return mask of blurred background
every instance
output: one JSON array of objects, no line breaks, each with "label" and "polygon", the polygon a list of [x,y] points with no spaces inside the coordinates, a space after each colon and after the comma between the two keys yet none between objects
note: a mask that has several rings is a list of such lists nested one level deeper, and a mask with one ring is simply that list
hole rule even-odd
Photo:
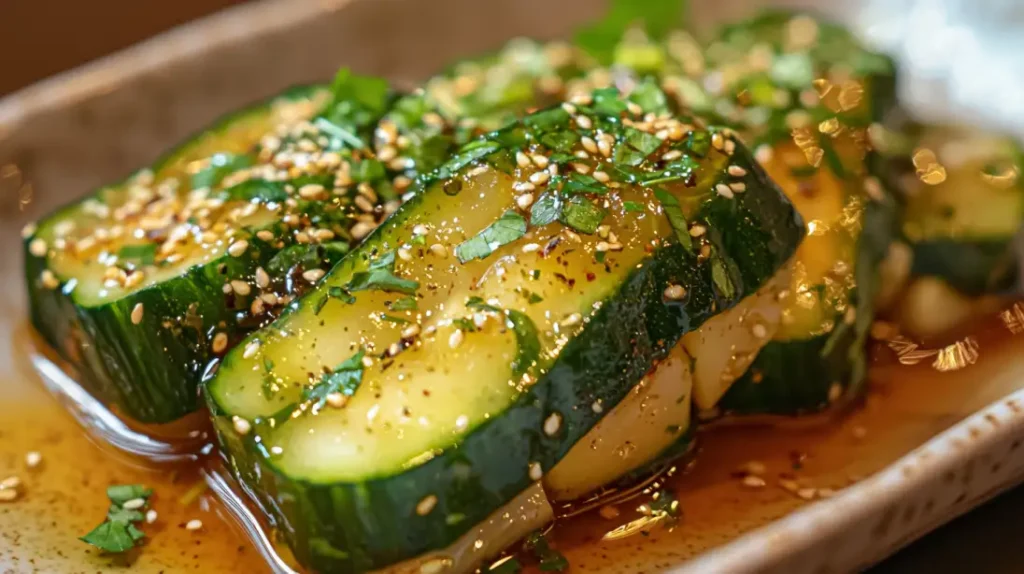
[{"label": "blurred background", "polygon": [[[248,0],[177,0],[170,2],[127,0],[0,0],[0,98],[35,82],[119,50],[164,31]],[[1006,573],[1024,572],[1024,547],[1019,538],[1024,517],[1024,488],[1018,488],[927,536],[871,570],[872,574],[924,572],[933,573],[957,572]],[[951,68],[950,60],[959,53],[969,71],[971,53],[994,38],[964,35],[956,23],[971,20],[982,23],[1013,17],[1024,23],[1024,0],[957,1],[921,0],[881,0],[868,3],[892,15],[890,21],[941,16],[946,24],[918,26],[919,32],[931,40],[915,44],[912,37],[893,36],[891,30],[875,29],[876,40],[901,47],[927,69],[929,61],[934,69]],[[1009,123],[1024,121],[1024,51],[996,51],[1011,62],[999,85],[991,94],[1006,111],[1021,110]],[[953,84],[962,92],[974,92],[980,87],[966,76]],[[1024,27],[1009,34],[1024,38]],[[947,35],[942,42],[936,35]],[[845,0],[826,0],[840,4]]]}]

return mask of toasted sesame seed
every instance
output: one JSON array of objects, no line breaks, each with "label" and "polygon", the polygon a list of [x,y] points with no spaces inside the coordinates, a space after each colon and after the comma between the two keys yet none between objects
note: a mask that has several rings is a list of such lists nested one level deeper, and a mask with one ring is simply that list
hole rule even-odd
[{"label": "toasted sesame seed", "polygon": [[536,243],[529,243],[524,245],[523,245],[521,249],[523,253],[529,253],[538,251],[540,249],[540,245]]},{"label": "toasted sesame seed", "polygon": [[15,489],[0,489],[0,502],[9,502],[13,501],[19,497],[19,491]]},{"label": "toasted sesame seed", "polygon": [[592,120],[588,117],[584,115],[577,115],[574,119],[579,128],[584,129],[592,129],[593,125]]},{"label": "toasted sesame seed", "polygon": [[203,526],[202,520],[197,519],[193,519],[186,522],[185,529],[189,531],[196,531],[200,530]]},{"label": "toasted sesame seed", "polygon": [[267,288],[270,282],[270,278],[267,272],[261,267],[257,267],[254,274],[255,279],[257,286],[263,289]]},{"label": "toasted sesame seed", "polygon": [[602,138],[597,143],[598,149],[601,154],[605,157],[610,157],[612,152],[611,144],[608,143],[607,140]]},{"label": "toasted sesame seed", "polygon": [[526,182],[516,182],[513,186],[513,190],[520,192],[527,192],[535,190],[536,188],[532,183]]},{"label": "toasted sesame seed", "polygon": [[780,479],[778,484],[782,488],[787,491],[795,493],[800,487],[796,481],[789,479]]},{"label": "toasted sesame seed", "polygon": [[251,426],[250,422],[246,419],[238,416],[233,416],[232,419],[233,426],[236,433],[243,436],[247,434],[251,431]]},{"label": "toasted sesame seed", "polygon": [[575,115],[577,112],[577,108],[572,104],[568,102],[564,102],[561,104],[561,108],[571,115]]},{"label": "toasted sesame seed", "polygon": [[746,189],[745,183],[741,182],[734,182],[729,184],[729,187],[732,191],[737,193],[744,192]]},{"label": "toasted sesame seed", "polygon": [[463,330],[457,328],[449,337],[448,341],[450,348],[456,348],[460,346],[464,338]]},{"label": "toasted sesame seed", "polygon": [[733,155],[735,151],[736,145],[735,141],[733,139],[729,139],[725,141],[724,148],[724,152],[728,155]]},{"label": "toasted sesame seed", "polygon": [[712,147],[717,150],[723,150],[725,141],[721,133],[716,132],[712,135],[711,139]]},{"label": "toasted sesame seed", "polygon": [[36,468],[41,464],[42,460],[42,456],[40,452],[36,451],[31,451],[26,454],[25,459],[25,463],[28,468]]},{"label": "toasted sesame seed", "polygon": [[723,197],[730,199],[735,198],[732,190],[727,184],[720,183],[715,186],[715,190],[717,194]]},{"label": "toasted sesame seed", "polygon": [[131,320],[133,324],[137,325],[141,323],[143,319],[144,313],[144,305],[140,302],[135,305],[131,313]]},{"label": "toasted sesame seed", "polygon": [[366,213],[371,213],[375,210],[375,205],[368,198],[363,195],[357,195],[354,201],[355,205],[362,211]]},{"label": "toasted sesame seed", "polygon": [[603,171],[595,171],[592,175],[596,180],[602,183],[607,183],[610,179],[610,175]]},{"label": "toasted sesame seed", "polygon": [[260,341],[254,340],[247,344],[243,352],[243,358],[247,359],[252,358],[256,354],[260,347]]},{"label": "toasted sesame seed", "polygon": [[592,403],[591,408],[594,413],[599,414],[603,412],[603,407],[601,403],[600,398]]},{"label": "toasted sesame seed", "polygon": [[811,500],[816,497],[817,491],[815,488],[801,488],[796,491],[798,497],[804,500]]},{"label": "toasted sesame seed", "polygon": [[[608,243],[607,248],[610,251],[620,251],[623,249],[623,245],[620,243],[613,241],[612,241]],[[610,236],[612,235],[611,233]]]},{"label": "toasted sesame seed", "polygon": [[539,171],[534,173],[529,176],[529,181],[536,185],[541,185],[547,182],[550,178],[550,174],[546,171]]},{"label": "toasted sesame seed", "polygon": [[145,506],[146,500],[142,498],[135,498],[127,501],[122,504],[122,508],[129,510],[136,510]]},{"label": "toasted sesame seed", "polygon": [[636,103],[631,101],[626,103],[627,111],[632,114],[638,116],[643,114],[643,108]]},{"label": "toasted sesame seed", "polygon": [[516,158],[517,165],[522,168],[526,168],[530,167],[531,163],[530,158],[527,154],[521,151],[517,151],[515,156]]},{"label": "toasted sesame seed", "polygon": [[349,230],[354,239],[359,240],[365,237],[376,228],[375,224],[363,221],[359,221]]},{"label": "toasted sesame seed", "polygon": [[774,154],[774,150],[767,144],[763,144],[758,147],[755,151],[754,156],[757,162],[762,165],[766,164],[771,161]]},{"label": "toasted sesame seed", "polygon": [[758,322],[753,324],[751,328],[751,332],[755,338],[760,339],[764,339],[767,335],[767,327],[763,324]]},{"label": "toasted sesame seed", "polygon": [[758,489],[765,487],[767,483],[764,479],[758,476],[754,475],[747,475],[742,478],[742,485],[747,488]]},{"label": "toasted sesame seed", "polygon": [[151,509],[146,512],[145,518],[146,524],[151,524],[155,523],[158,518],[158,514],[156,510]]},{"label": "toasted sesame seed", "polygon": [[610,244],[606,241],[599,241],[594,248],[598,252],[606,252],[610,250]]},{"label": "toasted sesame seed", "polygon": [[404,329],[401,334],[403,339],[411,339],[415,337],[420,334],[421,329],[418,324],[412,324]]},{"label": "toasted sesame seed", "polygon": [[11,476],[6,478],[2,481],[0,481],[0,489],[17,489],[21,485],[21,481],[19,477],[15,476]]},{"label": "toasted sesame seed", "polygon": [[594,154],[598,153],[599,151],[596,141],[588,136],[583,136],[581,139],[581,143],[583,146],[585,151],[589,153]]},{"label": "toasted sesame seed", "polygon": [[48,268],[41,273],[40,277],[42,285],[44,288],[52,290],[59,287],[59,281],[53,273]]},{"label": "toasted sesame seed", "polygon": [[669,129],[662,129],[655,132],[655,137],[663,141],[668,139],[670,135]]},{"label": "toasted sesame seed", "polygon": [[37,224],[33,222],[27,224],[22,228],[21,233],[22,238],[26,239],[36,232],[37,228]]},{"label": "toasted sesame seed", "polygon": [[530,156],[530,158],[534,165],[542,169],[548,168],[549,163],[549,158],[543,154],[535,153]]},{"label": "toasted sesame seed", "polygon": [[311,269],[303,272],[302,276],[307,282],[311,283],[315,283],[324,277],[325,271],[321,269]]},{"label": "toasted sesame seed", "polygon": [[426,225],[422,224],[418,224],[414,226],[412,231],[414,235],[422,236],[428,234],[428,229]]},{"label": "toasted sesame seed", "polygon": [[215,354],[221,354],[226,350],[228,342],[228,337],[226,333],[222,332],[219,332],[214,335],[212,343],[212,349]]},{"label": "toasted sesame seed", "polygon": [[531,462],[528,467],[528,474],[531,480],[535,481],[539,481],[543,476],[543,470],[541,464],[538,462]]},{"label": "toasted sesame seed", "polygon": [[579,163],[572,163],[572,167],[577,173],[584,174],[588,174],[591,169],[587,164]]},{"label": "toasted sesame seed", "polygon": [[516,203],[519,208],[525,210],[529,208],[533,204],[534,196],[530,193],[523,193],[516,198]]},{"label": "toasted sesame seed", "polygon": [[692,224],[689,230],[689,235],[694,238],[702,236],[706,233],[706,226],[699,224]]},{"label": "toasted sesame seed", "polygon": [[324,186],[319,184],[306,184],[299,188],[298,192],[300,197],[304,199],[311,200],[322,198],[325,192]]},{"label": "toasted sesame seed", "polygon": [[325,403],[332,408],[344,408],[350,397],[340,392],[332,392],[325,396]]},{"label": "toasted sesame seed", "polygon": [[431,253],[438,257],[445,258],[448,256],[448,252],[445,246],[440,243],[435,243],[430,245],[429,249]]},{"label": "toasted sesame seed", "polygon": [[553,412],[544,420],[543,429],[544,433],[548,436],[553,436],[559,431],[562,420],[561,413]]},{"label": "toasted sesame seed", "polygon": [[398,154],[397,150],[394,146],[386,145],[380,149],[377,155],[378,160],[382,162],[386,163],[396,158]]},{"label": "toasted sesame seed", "polygon": [[228,252],[231,256],[236,257],[240,257],[245,253],[249,246],[248,241],[244,240],[239,240],[232,243],[228,248]]},{"label": "toasted sesame seed", "polygon": [[672,161],[681,158],[683,154],[680,150],[670,150],[662,155],[661,158],[664,161]]},{"label": "toasted sesame seed", "polygon": [[420,516],[427,516],[436,506],[438,499],[436,495],[430,494],[419,501],[416,506],[416,513]]},{"label": "toasted sesame seed", "polygon": [[685,288],[680,285],[676,284],[672,284],[667,287],[664,292],[665,298],[671,300],[679,300],[686,296],[686,292]]},{"label": "toasted sesame seed", "polygon": [[736,165],[730,165],[727,170],[728,174],[735,177],[742,177],[746,175],[747,171],[743,167]]},{"label": "toasted sesame seed", "polygon": [[569,100],[571,104],[578,106],[589,106],[592,102],[592,98],[590,94],[586,93],[579,93],[572,96]]},{"label": "toasted sesame seed", "polygon": [[34,238],[29,244],[29,252],[34,256],[38,257],[42,257],[47,254],[48,248],[46,241],[40,238]]},{"label": "toasted sesame seed", "polygon": [[251,286],[247,282],[240,280],[232,280],[230,284],[234,293],[244,297],[251,293]]},{"label": "toasted sesame seed", "polygon": [[420,565],[420,574],[439,574],[450,567],[452,559],[440,557],[438,558],[433,558]]}]

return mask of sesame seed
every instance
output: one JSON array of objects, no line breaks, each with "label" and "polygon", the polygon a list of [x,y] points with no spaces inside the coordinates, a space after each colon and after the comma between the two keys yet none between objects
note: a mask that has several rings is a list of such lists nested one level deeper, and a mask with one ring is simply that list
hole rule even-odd
[{"label": "sesame seed", "polygon": [[843,389],[842,385],[837,382],[833,382],[829,389],[828,395],[828,399],[830,403],[834,403],[841,398],[843,393]]},{"label": "sesame seed", "polygon": [[400,343],[397,342],[390,344],[387,350],[387,354],[392,357],[396,356],[402,351],[402,347]]},{"label": "sesame seed", "polygon": [[311,269],[303,272],[302,276],[307,282],[311,283],[315,283],[324,277],[325,271],[321,269]]},{"label": "sesame seed", "polygon": [[135,498],[127,501],[122,504],[122,508],[129,510],[135,510],[141,508],[146,505],[146,500],[142,498]]},{"label": "sesame seed", "polygon": [[332,392],[325,396],[325,403],[332,408],[343,408],[347,403],[350,397],[340,392]]},{"label": "sesame seed", "polygon": [[683,154],[680,150],[670,150],[662,155],[661,158],[664,161],[672,161],[681,158]]},{"label": "sesame seed", "polygon": [[260,347],[260,342],[257,340],[255,340],[246,345],[243,352],[243,358],[247,359],[252,358],[256,354]]},{"label": "sesame seed", "polygon": [[47,254],[48,248],[46,241],[40,238],[34,238],[29,244],[29,252],[34,256],[38,257],[42,257]]},{"label": "sesame seed", "polygon": [[764,339],[767,335],[767,329],[765,325],[761,323],[755,323],[751,329],[752,334],[758,339]]},{"label": "sesame seed", "polygon": [[694,238],[702,236],[706,233],[706,226],[699,224],[693,224],[689,230],[689,235]]},{"label": "sesame seed", "polygon": [[798,497],[804,500],[812,500],[816,496],[817,490],[813,488],[801,488],[796,491]]},{"label": "sesame seed", "polygon": [[362,211],[366,213],[371,213],[375,210],[375,205],[368,199],[363,195],[357,195],[354,201],[356,206]]},{"label": "sesame seed", "polygon": [[33,222],[34,223],[29,223],[24,226],[21,231],[21,236],[26,239],[36,232],[37,228],[37,224]]},{"label": "sesame seed", "polygon": [[513,186],[513,190],[520,192],[527,192],[535,190],[536,188],[532,183],[526,182],[516,182]]},{"label": "sesame seed", "polygon": [[16,489],[21,485],[21,481],[19,477],[15,476],[11,476],[0,482],[0,489]]},{"label": "sesame seed", "polygon": [[597,142],[598,149],[601,154],[605,157],[610,157],[612,152],[611,145],[604,139],[602,139]]},{"label": "sesame seed", "polygon": [[746,189],[745,183],[741,182],[734,182],[729,184],[729,187],[732,191],[737,193],[744,192]]},{"label": "sesame seed", "polygon": [[561,104],[561,108],[571,115],[575,115],[577,112],[577,108],[572,104],[568,102],[564,102]]},{"label": "sesame seed", "polygon": [[19,497],[19,491],[15,489],[0,489],[0,502],[9,502],[13,501]]},{"label": "sesame seed", "polygon": [[580,93],[572,96],[569,100],[571,104],[578,106],[589,106],[592,102],[592,98],[590,94],[584,93]]},{"label": "sesame seed", "polygon": [[773,157],[774,153],[773,149],[767,144],[763,144],[756,149],[754,154],[755,158],[758,163],[763,165],[771,161]]},{"label": "sesame seed", "polygon": [[541,464],[538,462],[531,462],[528,467],[528,473],[531,480],[535,481],[539,481],[543,476],[543,470]]},{"label": "sesame seed", "polygon": [[261,267],[257,267],[254,274],[256,283],[259,288],[264,289],[268,286],[270,282],[270,278],[267,272]]},{"label": "sesame seed", "polygon": [[715,190],[717,194],[723,197],[730,199],[735,198],[732,189],[728,185],[720,183],[715,186]]},{"label": "sesame seed", "polygon": [[519,208],[525,210],[533,204],[534,198],[531,193],[525,193],[516,197],[516,203]]},{"label": "sesame seed", "polygon": [[670,134],[669,130],[665,129],[661,129],[661,130],[656,131],[655,136],[656,137],[661,140],[666,140],[668,139]]},{"label": "sesame seed", "polygon": [[425,497],[418,502],[416,506],[416,513],[420,516],[426,516],[434,509],[438,501],[437,495],[432,494]]},{"label": "sesame seed", "polygon": [[380,149],[377,155],[379,161],[386,163],[396,158],[398,154],[397,150],[394,146],[388,145]]},{"label": "sesame seed", "polygon": [[577,173],[582,174],[588,174],[591,168],[587,165],[582,163],[572,163],[572,167]]},{"label": "sesame seed", "polygon": [[232,419],[234,429],[236,433],[243,436],[247,434],[251,431],[251,423],[246,419],[235,415]]},{"label": "sesame seed", "polygon": [[131,320],[133,324],[137,325],[141,323],[143,319],[144,311],[144,305],[140,302],[135,305],[131,313]]},{"label": "sesame seed", "polygon": [[317,199],[322,197],[325,191],[324,186],[319,184],[306,184],[299,188],[298,192],[300,197],[304,199],[311,200]]},{"label": "sesame seed", "polygon": [[530,158],[527,154],[521,151],[516,151],[516,161],[518,166],[522,168],[530,167],[531,163]]},{"label": "sesame seed", "polygon": [[577,115],[574,119],[579,128],[584,129],[591,129],[593,126],[592,120],[588,117],[584,115]]},{"label": "sesame seed", "polygon": [[464,338],[463,330],[457,328],[449,337],[448,341],[450,348],[454,349],[460,346]]},{"label": "sesame seed", "polygon": [[672,284],[667,287],[664,292],[665,298],[671,300],[679,300],[683,298],[686,294],[685,288],[680,285],[676,284]]},{"label": "sesame seed", "polygon": [[638,116],[643,114],[643,110],[641,106],[640,106],[634,102],[627,102],[626,106],[628,111],[632,114]]},{"label": "sesame seed", "polygon": [[239,240],[232,243],[228,248],[228,252],[231,256],[235,257],[239,257],[243,255],[246,251],[249,245],[246,240]]},{"label": "sesame seed", "polygon": [[529,253],[539,251],[540,245],[536,243],[529,243],[522,246],[522,253]]},{"label": "sesame seed", "polygon": [[196,531],[200,530],[203,526],[202,521],[198,519],[192,519],[185,524],[185,529],[189,531]]},{"label": "sesame seed", "polygon": [[748,475],[743,477],[742,481],[742,485],[748,488],[757,489],[765,487],[767,483],[764,479],[758,476],[754,475]]},{"label": "sesame seed", "polygon": [[237,294],[241,296],[248,296],[251,292],[251,286],[247,282],[240,280],[232,280],[230,283],[233,291]]},{"label": "sesame seed", "polygon": [[797,482],[793,480],[789,479],[780,479],[778,485],[783,489],[790,492],[796,492],[800,488]]},{"label": "sesame seed", "polygon": [[601,399],[594,401],[591,406],[592,411],[597,414],[599,414],[603,412],[603,407],[600,400]]},{"label": "sesame seed", "polygon": [[25,463],[28,468],[36,468],[41,464],[42,460],[42,456],[40,452],[36,451],[31,451],[26,454],[25,459]]},{"label": "sesame seed", "polygon": [[158,514],[156,510],[151,509],[146,512],[145,518],[146,524],[154,524],[158,517]]},{"label": "sesame seed", "polygon": [[559,431],[562,420],[561,414],[554,412],[545,419],[543,426],[544,433],[548,436],[553,436]]},{"label": "sesame seed", "polygon": [[412,324],[406,328],[402,331],[401,335],[403,339],[410,339],[415,337],[420,334],[421,330],[420,326],[416,324]]},{"label": "sesame seed", "polygon": [[735,177],[742,177],[746,175],[747,171],[740,166],[736,165],[730,165],[727,170],[728,174]]},{"label": "sesame seed", "polygon": [[727,155],[733,155],[735,151],[736,145],[735,140],[730,139],[725,142],[724,146],[724,150]]},{"label": "sesame seed", "polygon": [[429,250],[435,255],[442,258],[445,258],[449,255],[445,246],[439,243],[435,243],[429,246]]},{"label": "sesame seed", "polygon": [[598,252],[606,252],[610,250],[610,244],[606,241],[601,241],[596,244],[595,249]]},{"label": "sesame seed", "polygon": [[359,240],[365,237],[375,229],[376,225],[368,222],[360,221],[351,228],[350,232],[354,239]]},{"label": "sesame seed", "polygon": [[534,184],[541,185],[547,182],[550,178],[550,174],[546,171],[539,171],[534,173],[529,176],[529,181]]},{"label": "sesame seed", "polygon": [[226,350],[228,342],[228,337],[226,333],[222,332],[219,332],[214,335],[212,343],[212,349],[215,354],[221,354]]},{"label": "sesame seed", "polygon": [[418,224],[413,227],[413,234],[420,236],[428,234],[428,229],[426,225]]},{"label": "sesame seed", "polygon": [[421,565],[419,570],[421,574],[438,574],[448,568],[451,564],[451,560],[447,558],[433,558]]},{"label": "sesame seed", "polygon": [[533,164],[542,169],[548,168],[549,162],[549,158],[539,153],[535,153],[530,156],[531,161],[532,160]]},{"label": "sesame seed", "polygon": [[607,183],[610,179],[610,175],[603,171],[595,171],[592,175],[596,180],[602,183]]},{"label": "sesame seed", "polygon": [[581,141],[585,151],[594,154],[598,153],[598,148],[597,144],[595,140],[587,136],[582,136]]},{"label": "sesame seed", "polygon": [[717,132],[713,134],[711,139],[712,147],[717,150],[724,150],[724,140],[721,134]]},{"label": "sesame seed", "polygon": [[50,269],[46,269],[41,273],[40,277],[42,285],[44,288],[52,290],[59,287],[59,281]]}]

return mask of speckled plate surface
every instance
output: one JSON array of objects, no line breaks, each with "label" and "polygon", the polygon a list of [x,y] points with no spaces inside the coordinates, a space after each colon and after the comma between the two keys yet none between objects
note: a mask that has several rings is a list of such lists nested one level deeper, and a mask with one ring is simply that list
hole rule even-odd
[{"label": "speckled plate surface", "polygon": [[[117,179],[223,112],[268,95],[288,85],[329,77],[340,63],[406,83],[421,78],[455,58],[495,48],[513,36],[555,37],[601,12],[601,1],[561,0],[553,10],[550,1],[398,0],[279,0],[235,8],[161,36],[132,49],[38,84],[0,101],[0,236],[14,241],[21,225],[107,181]],[[676,567],[675,572],[844,572],[867,566],[930,530],[1024,480],[1024,391],[1017,391],[982,409],[870,478]],[[902,95],[921,115],[987,123],[1024,134],[1024,60],[1012,61],[1024,41],[1017,32],[1024,23],[1024,4],[1010,0],[902,0],[747,2],[740,0],[691,0],[698,23],[705,24],[741,16],[764,4],[808,7],[845,20],[863,37],[896,56],[901,65]],[[24,316],[22,292],[8,292],[4,315]],[[6,275],[19,276],[17,257],[5,253],[0,262]],[[4,281],[8,289],[20,290],[20,282]]]}]

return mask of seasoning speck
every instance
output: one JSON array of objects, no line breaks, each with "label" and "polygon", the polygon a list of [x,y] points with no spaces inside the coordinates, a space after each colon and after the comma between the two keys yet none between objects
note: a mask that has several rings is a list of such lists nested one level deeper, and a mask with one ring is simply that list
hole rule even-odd
[{"label": "seasoning speck", "polygon": [[31,451],[26,454],[25,463],[28,468],[36,468],[41,464],[42,460],[42,456],[40,452],[36,451]]},{"label": "seasoning speck", "polygon": [[202,521],[198,519],[192,519],[185,524],[185,529],[191,531],[196,531],[200,530],[203,526]]}]

